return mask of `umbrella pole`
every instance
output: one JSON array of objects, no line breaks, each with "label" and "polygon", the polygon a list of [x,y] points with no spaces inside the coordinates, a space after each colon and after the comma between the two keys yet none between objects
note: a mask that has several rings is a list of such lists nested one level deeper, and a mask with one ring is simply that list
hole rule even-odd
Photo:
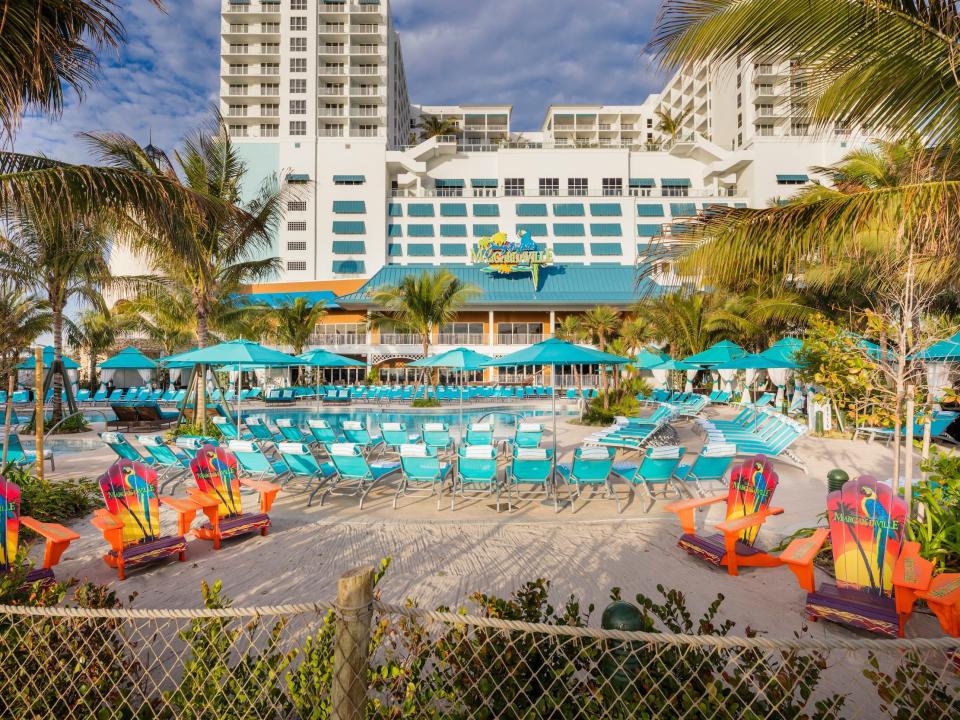
[{"label": "umbrella pole", "polygon": [[459,413],[460,445],[463,445],[465,431],[463,423],[463,404],[464,372],[461,368],[459,392]]},{"label": "umbrella pole", "polygon": [[320,411],[321,401],[319,393],[320,384],[319,379],[319,367],[315,367],[315,386],[316,408],[316,412],[319,413]]},{"label": "umbrella pole", "polygon": [[240,424],[241,422],[241,392],[242,380],[240,363],[238,361],[237,370],[236,395],[237,399],[236,428],[238,440],[241,438]]}]

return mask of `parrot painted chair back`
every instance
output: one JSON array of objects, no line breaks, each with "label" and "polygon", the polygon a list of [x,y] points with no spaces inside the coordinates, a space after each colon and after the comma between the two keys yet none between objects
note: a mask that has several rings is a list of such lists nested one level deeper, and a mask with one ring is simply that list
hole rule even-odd
[{"label": "parrot painted chair back", "polygon": [[[735,467],[730,476],[727,497],[726,520],[730,522],[752,514],[765,512],[769,507],[779,480],[768,461],[754,458]],[[739,542],[749,546],[754,546],[759,529],[759,525],[746,528],[740,533]]]},{"label": "parrot painted chair back", "polygon": [[[197,506],[190,501],[161,497],[158,488],[158,474],[155,468],[144,463],[120,458],[97,480],[106,506],[96,511],[91,522],[102,534],[111,547],[103,560],[111,567],[117,569],[119,579],[123,581],[127,569],[152,563],[177,555],[180,561],[185,560],[186,546],[184,535],[196,514]],[[161,503],[173,509],[179,514],[177,535],[163,536],[160,526],[160,511]]]},{"label": "parrot painted chair back", "polygon": [[[279,485],[266,481],[240,477],[237,457],[227,449],[213,444],[204,444],[190,463],[190,469],[198,487],[188,489],[189,498],[200,507],[207,518],[207,523],[195,529],[194,534],[199,538],[213,541],[214,549],[220,550],[222,540],[256,532],[267,536],[271,523],[268,513],[280,489]],[[244,512],[240,491],[241,486],[255,490],[260,496],[260,512]]]}]

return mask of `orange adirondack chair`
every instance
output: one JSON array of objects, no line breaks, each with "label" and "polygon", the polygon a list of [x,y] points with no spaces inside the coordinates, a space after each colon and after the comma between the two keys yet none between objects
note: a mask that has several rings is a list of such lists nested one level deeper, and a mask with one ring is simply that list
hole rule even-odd
[{"label": "orange adirondack chair", "polygon": [[[162,560],[177,554],[179,561],[185,561],[186,549],[185,535],[200,507],[193,502],[159,495],[157,473],[154,468],[139,462],[122,459],[114,463],[98,480],[106,507],[96,511],[91,523],[100,530],[111,548],[103,557],[108,566],[116,569],[120,580],[125,580],[127,570]],[[161,504],[178,512],[178,536],[161,536],[159,518]]]},{"label": "orange adirondack chair", "polygon": [[[919,543],[905,541],[906,503],[887,486],[868,475],[844,483],[841,489],[827,495],[828,529],[819,529],[810,537],[793,541],[779,558],[793,571],[801,587],[808,591],[806,611],[811,620],[824,619],[894,637],[903,635],[903,629],[919,594],[930,586],[932,565],[919,556]],[[837,582],[815,587],[813,561],[828,536],[831,540]]]},{"label": "orange adirondack chair", "polygon": [[[734,467],[731,471],[727,496],[690,499],[668,504],[666,509],[677,514],[684,532],[677,544],[690,554],[701,558],[717,566],[725,566],[730,575],[738,576],[740,567],[773,567],[781,564],[781,560],[761,550],[754,545],[760,526],[771,516],[781,514],[784,510],[769,505],[779,480],[765,455],[757,455]],[[695,510],[725,501],[727,506],[726,520],[716,525],[717,533],[704,538],[695,533]]]},{"label": "orange adirondack chair", "polygon": [[44,587],[55,583],[53,568],[59,561],[63,553],[72,541],[80,538],[77,533],[59,524],[42,522],[31,517],[20,515],[20,502],[21,492],[19,486],[0,475],[0,514],[2,518],[0,529],[0,549],[2,553],[0,572],[9,572],[17,557],[20,525],[22,525],[34,531],[45,539],[44,561],[41,567],[32,569],[25,577],[24,586],[40,583]]},{"label": "orange adirondack chair", "polygon": [[[220,550],[222,540],[256,532],[267,536],[271,523],[268,513],[280,489],[279,485],[264,481],[256,481],[239,477],[236,457],[225,448],[205,444],[190,463],[190,468],[198,487],[187,489],[190,499],[200,507],[208,519],[207,523],[194,530],[194,534],[199,538],[213,541],[214,549]],[[241,485],[254,489],[260,494],[259,513],[244,513],[239,489]]]}]

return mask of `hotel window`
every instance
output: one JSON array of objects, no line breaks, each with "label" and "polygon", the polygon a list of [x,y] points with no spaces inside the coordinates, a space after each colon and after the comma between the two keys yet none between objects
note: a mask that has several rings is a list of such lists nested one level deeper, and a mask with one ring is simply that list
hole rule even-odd
[{"label": "hotel window", "polygon": [[228,105],[228,116],[233,117],[245,117],[247,114],[247,105]]},{"label": "hotel window", "polygon": [[288,221],[287,226],[287,230],[290,231],[301,232],[306,231],[307,227],[307,223],[304,221]]},{"label": "hotel window", "polygon": [[303,73],[307,72],[307,58],[290,58],[290,71]]},{"label": "hotel window", "polygon": [[287,251],[307,251],[307,243],[304,241],[292,241],[287,243]]},{"label": "hotel window", "polygon": [[279,104],[273,103],[263,103],[260,107],[260,111],[263,116],[274,117],[279,116]]},{"label": "hotel window", "polygon": [[230,64],[228,74],[233,75],[246,75],[248,70],[248,65],[244,64]]},{"label": "hotel window", "polygon": [[774,126],[771,124],[758,124],[756,128],[756,134],[759,136],[774,136]]},{"label": "hotel window", "polygon": [[757,115],[761,117],[769,117],[773,116],[774,112],[774,108],[773,104],[768,104],[758,104],[756,107],[757,111]]},{"label": "hotel window", "polygon": [[737,140],[737,142],[738,146],[742,146],[743,142],[743,138],[742,133],[738,133]]},{"label": "hotel window", "polygon": [[247,137],[247,125],[228,125],[228,132],[231,137]]},{"label": "hotel window", "polygon": [[737,89],[740,89],[742,85],[742,75],[738,73],[736,79],[736,85]]},{"label": "hotel window", "polygon": [[307,263],[303,261],[288,261],[287,266],[288,271],[306,271],[307,267]]},{"label": "hotel window", "polygon": [[809,123],[791,122],[791,135],[798,136],[806,136],[809,131]]},{"label": "hotel window", "polygon": [[653,128],[653,122],[652,118],[648,118],[646,121],[646,126],[649,130]]},{"label": "hotel window", "polygon": [[290,200],[292,201],[288,201],[287,206],[288,211],[307,211],[307,201],[294,201]]},{"label": "hotel window", "polygon": [[486,344],[487,339],[484,332],[484,324],[481,322],[454,322],[452,323],[445,323],[440,326],[440,344],[469,345],[473,345]]},{"label": "hotel window", "polygon": [[504,190],[506,196],[523,196],[525,191],[525,182],[523,178],[508,178],[504,180]]},{"label": "hotel window", "polygon": [[229,54],[247,54],[249,48],[248,44],[239,44],[231,43],[229,47]]},{"label": "hotel window", "polygon": [[539,194],[542,196],[559,196],[559,178],[539,178]]},{"label": "hotel window", "polygon": [[497,187],[476,187],[476,186],[472,188],[474,197],[495,197],[497,194]]},{"label": "hotel window", "polygon": [[306,121],[290,121],[290,136],[306,136]]},{"label": "hotel window", "polygon": [[260,137],[279,137],[279,124],[270,124],[262,123],[260,126]]},{"label": "hotel window", "polygon": [[307,0],[291,0],[290,5],[290,10],[307,10]]},{"label": "hotel window", "polygon": [[278,34],[280,31],[280,22],[265,22],[261,24],[261,32],[265,34]]},{"label": "hotel window", "polygon": [[233,96],[244,96],[248,94],[247,87],[246,85],[238,84],[231,84],[229,87],[229,94]]},{"label": "hotel window", "polygon": [[290,31],[307,31],[307,18],[304,16],[292,16],[290,19]]},{"label": "hotel window", "polygon": [[623,193],[623,184],[621,178],[603,178],[602,183],[602,194],[605,196],[621,196]]},{"label": "hotel window", "polygon": [[738,108],[742,107],[742,93],[738,92],[737,97],[737,106]]},{"label": "hotel window", "polygon": [[307,111],[306,104],[306,100],[290,100],[290,115],[305,115]]},{"label": "hotel window", "polygon": [[279,63],[261,63],[260,68],[261,74],[266,75],[279,75],[280,71],[280,67]]},{"label": "hotel window", "polygon": [[280,46],[279,43],[262,43],[260,49],[262,54],[279,54],[280,50]]},{"label": "hotel window", "polygon": [[588,182],[587,178],[568,178],[568,195],[573,196],[586,196],[588,193]]},{"label": "hotel window", "polygon": [[307,52],[307,38],[303,37],[291,37],[290,40],[290,50],[293,52]]},{"label": "hotel window", "polygon": [[279,88],[280,88],[279,84],[273,83],[261,83],[260,87],[261,95],[266,96],[280,96]]},{"label": "hotel window", "polygon": [[742,113],[738,113],[737,118],[737,126],[738,128],[742,128],[743,120]]},{"label": "hotel window", "polygon": [[290,80],[290,92],[293,94],[302,94],[307,92],[307,80],[304,78],[296,78]]}]

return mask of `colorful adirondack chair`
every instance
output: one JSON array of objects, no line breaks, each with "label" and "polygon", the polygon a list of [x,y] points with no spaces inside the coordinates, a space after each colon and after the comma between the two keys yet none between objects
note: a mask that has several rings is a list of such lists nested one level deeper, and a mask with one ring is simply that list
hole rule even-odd
[{"label": "colorful adirondack chair", "polygon": [[41,567],[30,570],[25,577],[23,585],[28,586],[37,583],[44,587],[55,584],[53,568],[59,561],[63,553],[72,541],[80,538],[77,533],[59,524],[41,522],[29,516],[20,516],[20,502],[21,492],[19,486],[0,475],[0,517],[3,521],[0,525],[0,548],[3,552],[1,572],[9,572],[14,565],[17,557],[20,525],[25,526],[43,537],[45,541],[44,559]]},{"label": "colorful adirondack chair", "polygon": [[[894,637],[901,636],[916,597],[930,587],[932,565],[919,557],[919,544],[906,542],[905,529],[907,507],[905,501],[894,494],[889,486],[869,476],[863,476],[844,484],[841,489],[827,495],[828,529],[819,529],[810,537],[793,541],[779,558],[795,573],[802,588],[808,591],[806,611],[811,620],[824,619]],[[819,589],[814,585],[813,561],[828,536],[831,540],[836,578],[836,584],[822,584]]]},{"label": "colorful adirondack chair", "polygon": [[[677,544],[690,554],[705,560],[717,566],[726,566],[730,575],[739,575],[739,567],[774,567],[783,563],[780,558],[769,555],[754,545],[760,527],[768,517],[783,513],[782,509],[770,505],[778,483],[778,478],[766,456],[758,455],[734,467],[731,471],[727,496],[689,499],[668,504],[666,509],[677,514],[684,532]],[[726,520],[715,525],[719,533],[705,537],[696,535],[694,511],[726,500]]]},{"label": "colorful adirondack chair", "polygon": [[[192,500],[200,506],[209,521],[193,532],[199,538],[213,541],[214,550],[220,550],[222,540],[256,532],[267,536],[271,524],[268,512],[281,488],[276,484],[261,480],[239,479],[237,458],[226,449],[206,443],[190,463],[190,468],[198,487],[186,490]],[[244,513],[240,491],[240,485],[254,489],[260,496],[259,512]]]},{"label": "colorful adirondack chair", "polygon": [[[117,571],[119,580],[125,580],[127,570],[162,560],[177,554],[179,561],[184,561],[186,556],[186,534],[200,506],[188,500],[159,496],[157,474],[153,468],[137,461],[119,459],[98,479],[106,508],[96,510],[91,522],[101,533],[112,549],[104,555],[104,561]],[[161,536],[159,515],[161,503],[178,512],[178,534],[174,536]]]}]

